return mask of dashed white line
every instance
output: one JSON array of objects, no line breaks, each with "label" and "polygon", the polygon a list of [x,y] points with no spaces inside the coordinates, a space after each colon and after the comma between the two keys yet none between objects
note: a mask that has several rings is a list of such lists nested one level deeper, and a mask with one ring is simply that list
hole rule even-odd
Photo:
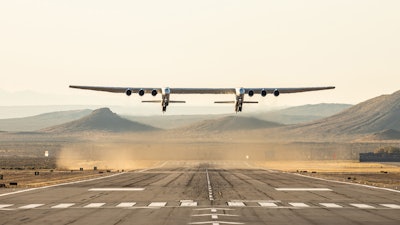
[{"label": "dashed white line", "polygon": [[74,203],[63,203],[56,205],[51,207],[51,208],[58,209],[63,209],[71,207],[76,204]]},{"label": "dashed white line", "polygon": [[310,206],[304,203],[288,203],[294,207],[308,207]]},{"label": "dashed white line", "polygon": [[1,206],[0,204],[0,209],[1,209],[9,207],[14,205],[12,204],[2,204]]},{"label": "dashed white line", "polygon": [[228,206],[235,207],[245,207],[246,205],[242,202],[227,202]]},{"label": "dashed white line", "polygon": [[382,206],[394,209],[400,209],[400,205],[394,204],[379,204]]},{"label": "dashed white line", "polygon": [[191,202],[187,201],[189,202],[181,202],[180,206],[183,207],[195,207],[199,204],[196,202]]},{"label": "dashed white line", "polygon": [[125,191],[143,191],[146,189],[144,188],[92,188],[87,191],[122,191],[120,192]]},{"label": "dashed white line", "polygon": [[220,221],[206,221],[202,222],[193,222],[188,224],[191,224],[196,225],[207,224],[218,225],[223,224],[227,224],[238,225],[243,224],[245,223],[236,222]]},{"label": "dashed white line", "polygon": [[39,207],[45,205],[43,204],[31,204],[27,205],[19,207],[21,209],[31,209]]},{"label": "dashed white line", "polygon": [[372,209],[376,207],[370,205],[364,204],[349,204],[351,205],[358,208],[365,209]]},{"label": "dashed white line", "polygon": [[149,204],[148,207],[165,207],[167,204],[167,202],[153,202]]},{"label": "dashed white line", "polygon": [[209,195],[209,199],[210,201],[214,201],[213,193],[211,184],[209,176],[208,169],[206,169],[207,182]]},{"label": "dashed white line", "polygon": [[332,191],[331,189],[327,188],[275,188],[275,190],[280,191]]},{"label": "dashed white line", "polygon": [[277,207],[277,204],[270,202],[258,202],[258,204],[262,207]]},{"label": "dashed white line", "polygon": [[115,207],[122,208],[127,208],[132,207],[136,205],[136,202],[123,202],[119,204]]},{"label": "dashed white line", "polygon": [[106,204],[107,203],[93,203],[89,204],[83,207],[86,208],[99,208]]},{"label": "dashed white line", "polygon": [[333,203],[318,203],[321,205],[327,208],[343,208],[343,206]]}]

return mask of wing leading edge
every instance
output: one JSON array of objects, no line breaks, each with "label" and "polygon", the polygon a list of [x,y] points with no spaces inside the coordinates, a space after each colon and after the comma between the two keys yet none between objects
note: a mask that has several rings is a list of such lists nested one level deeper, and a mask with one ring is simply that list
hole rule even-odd
[{"label": "wing leading edge", "polygon": [[[272,94],[275,96],[279,96],[280,94],[305,92],[325,90],[334,89],[334,86],[318,87],[283,88],[214,88],[156,88],[118,87],[91,86],[85,86],[71,85],[68,87],[79,89],[99,91],[117,93],[124,93],[129,96],[134,93],[142,96],[147,93],[155,96],[159,93],[163,94],[162,95],[162,100],[154,101],[142,101],[145,102],[161,102],[163,111],[164,113],[169,103],[184,103],[184,101],[173,101],[169,99],[170,94],[236,94],[236,101],[229,101],[229,103],[235,103],[235,111],[238,112],[242,111],[243,103],[258,103],[253,101],[244,101],[244,95],[246,94],[251,98],[254,94],[258,94],[264,97],[268,94]],[[217,103],[228,103],[228,101],[224,102],[214,102]]]}]

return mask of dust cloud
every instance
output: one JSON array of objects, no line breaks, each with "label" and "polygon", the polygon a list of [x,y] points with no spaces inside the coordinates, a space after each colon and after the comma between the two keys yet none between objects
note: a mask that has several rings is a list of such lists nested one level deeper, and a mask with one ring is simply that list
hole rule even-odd
[{"label": "dust cloud", "polygon": [[64,145],[57,157],[57,167],[61,169],[92,169],[96,167],[100,169],[127,170],[142,168],[151,166],[160,161],[176,160],[191,161],[189,160],[204,161],[265,161],[316,160],[357,160],[359,152],[365,152],[374,147],[365,144],[355,143],[300,142],[269,142],[268,140],[257,138],[250,139],[251,135],[235,134],[184,137],[176,135],[170,135],[166,136],[154,134],[127,134],[91,136],[87,139],[76,142],[72,142]]}]

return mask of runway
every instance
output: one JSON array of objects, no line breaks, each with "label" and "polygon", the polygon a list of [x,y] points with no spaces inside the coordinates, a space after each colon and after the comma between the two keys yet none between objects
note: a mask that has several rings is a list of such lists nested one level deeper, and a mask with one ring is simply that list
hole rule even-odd
[{"label": "runway", "polygon": [[102,224],[141,224],[146,225],[209,224],[213,225],[224,224],[352,224],[400,224],[400,192],[391,191],[309,178],[302,176],[257,168],[245,162],[196,162],[173,161],[159,163],[155,168],[121,173],[105,178],[13,193],[0,194],[0,224],[71,224],[75,225]]}]

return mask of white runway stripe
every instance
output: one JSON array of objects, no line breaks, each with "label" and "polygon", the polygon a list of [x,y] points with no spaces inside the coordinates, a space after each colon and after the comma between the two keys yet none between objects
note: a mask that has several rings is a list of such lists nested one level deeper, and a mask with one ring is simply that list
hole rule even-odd
[{"label": "white runway stripe", "polygon": [[276,207],[278,206],[274,203],[268,202],[258,202],[259,205],[263,207]]},{"label": "white runway stripe", "polygon": [[93,188],[89,189],[89,191],[143,191],[146,189],[144,188]]},{"label": "white runway stripe", "polygon": [[12,204],[2,204],[1,206],[0,204],[0,209],[5,208],[12,206],[14,205]]},{"label": "white runway stripe", "polygon": [[400,205],[394,204],[379,204],[382,206],[395,209],[400,209]]},{"label": "white runway stripe", "polygon": [[294,207],[309,207],[307,204],[303,203],[288,203]]},{"label": "white runway stripe", "polygon": [[153,202],[149,204],[148,207],[165,207],[167,204],[167,202]]},{"label": "white runway stripe", "polygon": [[365,209],[371,209],[376,207],[370,205],[364,204],[349,204],[351,205],[358,208]]},{"label": "white runway stripe", "polygon": [[242,202],[227,202],[228,204],[228,206],[235,207],[245,207],[246,205]]},{"label": "white runway stripe", "polygon": [[75,203],[63,203],[59,204],[55,206],[51,207],[52,208],[59,209],[73,207],[71,206],[75,205]]},{"label": "white runway stripe", "polygon": [[332,191],[331,189],[327,188],[275,188],[275,190],[280,191]]},{"label": "white runway stripe", "polygon": [[31,204],[27,205],[19,207],[21,209],[31,209],[39,207],[45,205],[43,204]]},{"label": "white runway stripe", "polygon": [[92,203],[90,204],[89,204],[83,207],[86,208],[97,208],[101,207],[107,203]]},{"label": "white runway stripe", "polygon": [[136,204],[136,202],[125,202],[118,204],[116,207],[122,208],[126,208],[135,206]]},{"label": "white runway stripe", "polygon": [[343,206],[333,203],[318,203],[321,205],[327,208],[343,208]]},{"label": "white runway stripe", "polygon": [[196,202],[181,202],[180,206],[185,207],[195,207],[199,204]]}]

